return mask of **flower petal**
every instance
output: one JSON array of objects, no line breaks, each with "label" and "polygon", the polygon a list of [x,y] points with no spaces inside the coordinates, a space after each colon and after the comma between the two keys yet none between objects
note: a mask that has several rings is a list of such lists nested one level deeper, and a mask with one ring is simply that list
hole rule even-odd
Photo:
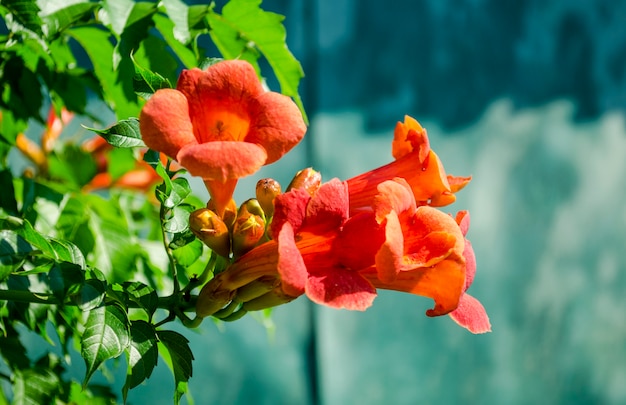
[{"label": "flower petal", "polygon": [[342,266],[355,270],[359,270],[374,265],[377,252],[385,241],[385,227],[377,222],[374,213],[370,212],[364,212],[351,217],[348,221],[343,224],[342,230],[338,235],[334,242],[332,249],[335,253],[336,259]]},{"label": "flower petal", "polygon": [[398,272],[396,279],[391,282],[380,280],[377,270],[373,267],[359,272],[377,288],[400,291],[428,297],[432,298],[435,302],[435,307],[425,312],[429,316],[437,316],[444,315],[456,309],[459,301],[465,281],[465,275],[464,264],[455,260],[445,259],[434,266],[407,271]]},{"label": "flower petal", "polygon": [[300,111],[295,103],[287,96],[274,92],[267,92],[260,95],[251,102],[249,110],[251,122],[250,130],[245,139],[246,142],[258,143],[266,149],[268,156],[266,164],[272,163],[279,159],[301,141],[305,134],[307,129]]},{"label": "flower petal", "polygon": [[278,234],[278,251],[279,259],[277,267],[282,283],[283,291],[288,295],[295,297],[299,296],[304,292],[307,278],[307,270],[302,257],[296,245],[295,240],[294,230],[289,222],[285,222]]},{"label": "flower petal", "polygon": [[193,134],[192,124],[189,118],[188,103],[183,93],[173,89],[161,89],[154,93],[152,97],[147,101],[142,110],[140,116],[140,130],[144,143],[150,148],[164,153],[170,157],[176,159],[178,153],[184,146],[198,144]]},{"label": "flower petal", "polygon": [[306,216],[304,225],[314,227],[318,233],[327,230],[331,230],[340,227],[348,218],[349,201],[347,184],[335,178],[321,186],[313,196],[307,205]]},{"label": "flower petal", "polygon": [[244,142],[226,141],[228,142],[211,142],[207,143],[190,145],[182,148],[175,159],[193,175],[202,177],[204,179],[216,180],[222,182],[227,180],[240,178],[255,173],[265,162],[266,158],[266,154],[264,149],[258,145]]},{"label": "flower petal", "polygon": [[271,234],[275,239],[286,222],[290,223],[296,233],[300,229],[306,215],[306,208],[311,198],[310,194],[305,189],[292,189],[291,191],[277,196],[274,201],[274,214],[271,225]]},{"label": "flower petal", "polygon": [[322,275],[310,275],[307,281],[306,290],[306,294],[313,302],[339,309],[360,310],[365,310],[371,305],[376,295],[376,290],[369,281],[364,278],[357,272],[337,267],[338,268],[330,268]]},{"label": "flower petal", "polygon": [[453,311],[449,313],[450,317],[458,324],[475,334],[491,332],[491,325],[487,314],[482,304],[475,298],[467,294],[463,294],[460,299],[458,307]]}]

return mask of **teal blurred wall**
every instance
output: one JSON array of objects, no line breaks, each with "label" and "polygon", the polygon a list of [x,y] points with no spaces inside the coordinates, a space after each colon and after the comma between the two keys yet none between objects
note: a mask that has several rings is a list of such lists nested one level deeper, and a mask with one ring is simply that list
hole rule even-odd
[{"label": "teal blurred wall", "polygon": [[[493,333],[475,337],[446,318],[429,319],[423,313],[432,303],[421,297],[382,292],[367,313],[336,311],[311,305],[305,297],[274,311],[270,332],[254,317],[218,326],[207,321],[197,333],[189,333],[196,359],[190,387],[196,404],[617,404],[626,403],[626,204],[626,131],[623,114],[626,103],[626,2],[593,0],[463,1],[284,0],[263,2],[265,8],[285,15],[290,48],[303,63],[307,75],[301,89],[312,122],[306,141],[292,155],[240,184],[239,200],[249,197],[258,177],[273,176],[285,184],[296,170],[312,164],[327,180],[334,176],[344,179],[390,161],[390,141],[395,123],[408,113],[423,122],[448,173],[475,177],[448,212],[469,208],[473,219],[469,235],[477,254],[478,272],[470,292],[483,302],[492,319]],[[130,393],[130,403],[169,403],[173,383],[166,367],[160,366],[147,384]]]}]

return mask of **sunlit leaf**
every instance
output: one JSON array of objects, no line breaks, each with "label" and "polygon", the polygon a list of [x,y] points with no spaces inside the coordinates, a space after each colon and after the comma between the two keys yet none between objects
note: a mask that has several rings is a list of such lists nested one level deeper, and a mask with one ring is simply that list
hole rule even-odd
[{"label": "sunlit leaf", "polygon": [[194,238],[192,242],[185,245],[174,250],[173,254],[178,264],[185,267],[191,266],[193,264],[200,258],[203,252],[203,244],[199,240]]},{"label": "sunlit leaf", "polygon": [[131,340],[130,345],[126,350],[128,358],[128,369],[127,378],[122,391],[125,402],[128,390],[134,388],[148,378],[149,378],[158,360],[158,349],[156,332],[154,326],[144,321],[139,320],[131,322]]},{"label": "sunlit leaf", "polygon": [[32,31],[41,35],[42,33],[41,28],[43,24],[39,16],[39,8],[36,0],[3,0],[2,5],[8,9],[13,15],[16,20],[25,27]]},{"label": "sunlit leaf", "polygon": [[165,350],[169,354],[169,358],[164,356],[164,358],[175,377],[175,386],[176,386],[174,399],[176,404],[178,404],[182,395],[187,392],[187,382],[192,375],[193,370],[192,365],[194,358],[189,346],[188,341],[185,337],[178,333],[173,331],[157,331],[157,335],[160,342],[164,347],[164,351],[159,351],[165,354]]},{"label": "sunlit leaf", "polygon": [[116,71],[113,64],[113,52],[114,48],[110,41],[111,33],[98,27],[89,26],[87,27],[73,27],[66,31],[70,36],[78,42],[88,55],[96,75],[102,88],[105,101],[112,107],[115,112],[118,119],[125,119],[138,116],[140,109],[137,98],[132,87],[132,72]]},{"label": "sunlit leaf", "polygon": [[163,3],[170,18],[174,23],[174,37],[183,44],[189,44],[200,32],[209,29],[205,21],[205,17],[213,7],[213,4],[195,5],[189,6],[180,0],[164,0]]},{"label": "sunlit leaf", "polygon": [[45,23],[43,27],[44,34],[49,37],[54,37],[63,31],[91,14],[99,4],[83,0],[53,0],[43,2],[40,15]]},{"label": "sunlit leaf", "polygon": [[105,139],[110,144],[117,147],[129,148],[132,147],[145,146],[142,140],[139,128],[139,122],[137,118],[128,118],[120,121],[107,129],[101,130],[93,128],[85,127],[87,129],[97,133]]},{"label": "sunlit leaf", "polygon": [[191,68],[197,66],[197,58],[193,51],[188,48],[174,37],[174,24],[172,20],[162,15],[156,14],[153,17],[157,29],[167,44],[186,68]]},{"label": "sunlit leaf", "polygon": [[170,210],[169,215],[165,218],[165,222],[163,224],[163,228],[166,232],[174,234],[185,232],[189,229],[189,218],[190,214],[195,208],[191,206],[186,204],[182,204],[176,206]]},{"label": "sunlit leaf", "polygon": [[130,343],[130,327],[127,314],[123,309],[116,305],[107,305],[91,310],[87,319],[81,341],[81,355],[85,361],[87,369],[83,387],[87,384],[93,374],[100,365],[108,359],[116,357],[123,353]]},{"label": "sunlit leaf", "polygon": [[298,93],[299,80],[305,76],[300,64],[286,46],[286,31],[282,23],[284,17],[278,14],[265,11],[259,7],[261,0],[231,0],[223,7],[221,15],[214,12],[208,13],[208,18],[211,28],[210,35],[215,44],[226,59],[242,58],[253,63],[258,71],[256,49],[260,51],[270,64],[280,85],[283,94],[293,97],[304,115],[304,109]]}]

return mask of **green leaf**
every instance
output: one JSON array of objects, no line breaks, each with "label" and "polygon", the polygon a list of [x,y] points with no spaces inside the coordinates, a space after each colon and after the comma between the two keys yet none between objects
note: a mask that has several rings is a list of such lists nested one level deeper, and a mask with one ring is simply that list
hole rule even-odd
[{"label": "green leaf", "polygon": [[98,7],[98,4],[83,0],[50,0],[42,2],[42,9],[40,15],[44,21],[43,30],[45,35],[50,38],[55,37],[66,29],[89,16],[94,9]]},{"label": "green leaf", "polygon": [[0,282],[5,280],[10,274],[22,265],[27,255],[32,251],[32,247],[22,239],[19,235],[12,231],[8,230],[0,230]]},{"label": "green leaf", "polygon": [[0,228],[12,230],[33,246],[42,251],[45,256],[49,257],[58,262],[63,261],[76,264],[84,269],[86,266],[84,257],[78,248],[70,242],[56,239],[45,236],[34,229],[27,220],[15,217],[7,217],[5,218],[0,218]]},{"label": "green leaf", "polygon": [[128,118],[120,121],[107,129],[102,130],[86,127],[85,128],[94,132],[101,136],[110,144],[116,147],[128,148],[133,147],[144,147],[145,145],[142,140],[139,125],[139,120],[136,118]]},{"label": "green leaf", "polygon": [[42,34],[41,28],[43,24],[39,16],[39,8],[36,0],[3,0],[3,4],[11,13],[16,20],[25,27],[34,32],[40,35]]},{"label": "green leaf", "polygon": [[[192,375],[193,370],[192,365],[194,358],[189,346],[188,341],[185,337],[178,333],[173,331],[157,331],[157,335],[160,342],[165,348],[159,351],[163,354],[166,362],[174,374],[176,388],[174,398],[175,404],[179,404],[180,399],[187,391],[187,382]],[[169,358],[165,356],[165,353],[169,354]]]},{"label": "green leaf", "polygon": [[15,371],[14,393],[13,404],[19,405],[52,404],[59,390],[60,384],[59,376],[50,369],[42,367],[34,367],[36,368]]},{"label": "green leaf", "polygon": [[30,365],[30,361],[27,355],[26,350],[21,341],[19,334],[14,328],[12,324],[8,324],[4,333],[0,335],[0,352],[5,362],[9,365],[11,369],[27,369]]},{"label": "green leaf", "polygon": [[222,8],[222,15],[212,12],[207,15],[211,29],[210,34],[213,41],[219,50],[226,59],[232,59],[239,58],[247,60],[253,64],[259,72],[256,50],[260,51],[270,64],[279,83],[283,94],[293,97],[303,114],[305,115],[303,105],[298,93],[299,80],[305,76],[300,64],[286,46],[286,31],[282,24],[283,16],[265,11],[259,7],[261,0],[231,0]]},{"label": "green leaf", "polygon": [[113,282],[120,280],[127,280],[134,270],[136,257],[138,253],[137,246],[133,241],[120,207],[114,201],[106,200],[99,196],[92,194],[83,196],[89,217],[88,226],[94,239],[90,263],[107,275],[107,279]]},{"label": "green leaf", "polygon": [[185,199],[185,198],[191,194],[191,189],[189,183],[187,179],[183,177],[179,177],[172,180],[170,190],[163,190],[163,187],[159,186],[158,190],[163,193],[162,198],[159,199],[165,208],[173,208],[182,203]]},{"label": "green leaf", "polygon": [[48,156],[49,170],[50,176],[55,179],[59,179],[72,184],[75,189],[78,189],[85,185],[94,177],[97,172],[97,167],[95,162],[90,154],[77,145],[67,144],[62,150],[56,151]]},{"label": "green leaf", "polygon": [[174,250],[173,253],[177,263],[184,267],[188,267],[194,264],[201,256],[203,252],[203,244],[198,239],[194,239],[192,242],[185,245]]},{"label": "green leaf", "polygon": [[189,229],[189,219],[190,213],[195,209],[191,206],[186,204],[182,204],[176,206],[172,209],[168,213],[163,224],[163,228],[166,232],[174,234],[183,233]]},{"label": "green leaf", "polygon": [[17,203],[15,197],[15,192],[13,184],[13,177],[11,172],[8,168],[0,171],[0,190],[2,190],[2,193],[0,193],[0,210],[2,210],[10,215],[16,215],[18,211]]},{"label": "green leaf", "polygon": [[133,78],[133,86],[136,93],[145,99],[147,99],[159,89],[168,88],[172,87],[170,81],[157,73],[152,72],[140,66],[133,60],[135,70],[135,74]]},{"label": "green leaf", "polygon": [[103,91],[104,99],[115,112],[118,119],[126,119],[129,117],[136,117],[140,110],[137,98],[132,87],[132,81],[133,73],[122,70],[114,70],[113,57],[114,48],[110,41],[111,35],[108,31],[103,30],[98,27],[88,26],[90,27],[73,27],[66,32],[81,45],[91,60],[95,74],[98,79]]},{"label": "green leaf", "polygon": [[142,41],[147,38],[149,30],[154,24],[152,17],[157,12],[157,7],[156,3],[148,2],[135,2],[132,6],[130,14],[128,16],[118,42],[114,50],[113,59],[113,66],[117,69],[121,63],[132,69],[132,64],[131,57],[132,53],[138,49]]},{"label": "green leaf", "polygon": [[180,42],[184,44],[189,44],[199,33],[208,30],[205,18],[209,11],[213,8],[213,4],[187,6],[182,0],[164,0],[163,4],[169,17],[174,23],[174,37]]},{"label": "green leaf", "polygon": [[75,265],[67,263],[61,263],[52,267],[48,275],[49,285],[54,295],[61,300],[63,300],[70,290],[78,291],[85,281],[85,272],[79,267]]},{"label": "green leaf", "polygon": [[153,325],[141,320],[131,322],[131,340],[130,345],[126,350],[128,358],[128,372],[126,381],[123,388],[123,393],[124,403],[126,400],[128,391],[141,383],[148,378],[149,378],[158,360],[158,348],[156,332]]},{"label": "green leaf", "polygon": [[81,355],[85,361],[87,370],[83,386],[86,386],[91,377],[96,370],[104,361],[119,356],[130,345],[130,327],[127,314],[123,309],[116,305],[107,305],[91,310],[87,319],[81,341]]},{"label": "green leaf", "polygon": [[125,174],[135,169],[137,162],[132,149],[128,148],[114,148],[108,152],[107,159],[107,171],[110,175],[112,180],[115,181]]},{"label": "green leaf", "polygon": [[174,35],[174,24],[171,19],[157,13],[153,18],[156,28],[173,52],[180,60],[185,67],[189,69],[197,65],[197,58],[193,51],[185,46],[185,45],[176,39]]},{"label": "green leaf", "polygon": [[152,316],[158,307],[158,296],[154,289],[140,282],[126,282],[121,284],[128,295],[130,300],[146,311],[149,317],[153,317]]},{"label": "green leaf", "polygon": [[72,301],[83,311],[89,311],[101,305],[105,297],[106,289],[106,282],[97,278],[89,278],[80,287],[79,291],[72,295]]}]

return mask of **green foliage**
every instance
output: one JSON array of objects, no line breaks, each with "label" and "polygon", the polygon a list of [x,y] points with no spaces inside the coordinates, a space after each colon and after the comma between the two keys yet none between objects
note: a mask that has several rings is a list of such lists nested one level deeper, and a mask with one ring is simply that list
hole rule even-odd
[{"label": "green foliage", "polygon": [[[252,63],[260,75],[259,58],[266,58],[284,94],[293,97],[302,109],[297,89],[304,72],[286,46],[282,16],[262,10],[259,1],[231,0],[219,12],[212,3],[189,6],[181,0],[148,1],[118,0],[2,0],[0,14],[7,32],[0,31],[0,256],[0,357],[11,372],[12,391],[5,394],[13,403],[112,403],[118,394],[88,383],[108,359],[126,358],[127,377],[120,395],[125,402],[129,391],[149,378],[161,357],[174,375],[174,399],[177,404],[186,392],[194,357],[186,337],[163,327],[176,319],[191,328],[198,323],[186,315],[194,310],[197,290],[211,275],[218,259],[189,231],[189,213],[206,204],[194,196],[184,171],[177,171],[155,151],[145,151],[137,118],[144,102],[157,90],[173,87],[181,68],[204,68],[221,59],[244,58]],[[63,358],[49,353],[37,359],[30,358],[22,336],[25,330],[39,334],[48,344],[59,343]],[[66,376],[66,359],[77,346],[87,368],[82,383]],[[8,153],[16,147],[29,161],[22,175]],[[201,35],[211,39],[221,55],[209,55],[199,44]],[[69,135],[68,110],[82,126]],[[111,124],[94,105],[110,110],[117,120]],[[84,142],[86,133],[94,133],[108,143]],[[43,126],[41,137],[32,133]]]}]

